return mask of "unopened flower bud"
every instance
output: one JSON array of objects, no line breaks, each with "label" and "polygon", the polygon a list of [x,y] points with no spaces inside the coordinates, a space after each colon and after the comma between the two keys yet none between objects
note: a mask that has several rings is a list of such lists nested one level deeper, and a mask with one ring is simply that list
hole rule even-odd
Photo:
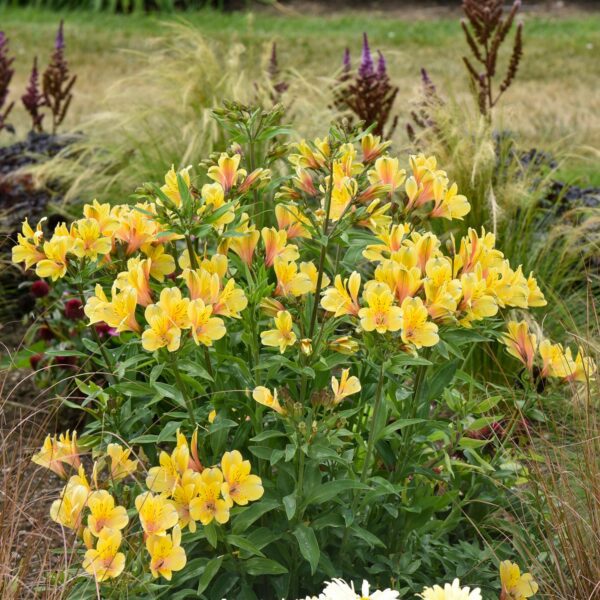
[{"label": "unopened flower bud", "polygon": [[348,355],[356,353],[359,349],[359,345],[357,341],[352,338],[348,336],[343,336],[329,343],[329,348],[334,351],[339,353]]},{"label": "unopened flower bud", "polygon": [[311,339],[307,338],[305,338],[300,341],[300,347],[302,352],[307,356],[308,356],[313,353],[311,352],[313,351]]},{"label": "unopened flower bud", "polygon": [[37,370],[38,366],[42,359],[43,359],[44,355],[43,353],[37,353],[39,354],[32,355],[29,360],[30,365],[33,370]]},{"label": "unopened flower bud", "polygon": [[303,421],[298,424],[298,429],[301,434],[306,434],[307,428],[305,422],[304,423]]},{"label": "unopened flower bud", "polygon": [[270,298],[266,297],[261,300],[259,305],[261,309],[264,314],[270,317],[276,317],[279,312],[286,310],[283,304],[277,300]]}]

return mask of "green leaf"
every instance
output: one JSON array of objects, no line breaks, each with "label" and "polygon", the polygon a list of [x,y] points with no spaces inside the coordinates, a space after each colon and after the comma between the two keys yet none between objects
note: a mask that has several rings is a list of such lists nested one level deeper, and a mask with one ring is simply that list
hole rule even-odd
[{"label": "green leaf", "polygon": [[207,588],[214,577],[215,577],[219,570],[223,561],[224,556],[220,556],[210,560],[207,564],[202,574],[199,579],[197,591],[198,595],[202,594]]},{"label": "green leaf", "polygon": [[309,563],[311,568],[311,574],[315,574],[319,562],[320,552],[318,543],[314,530],[301,523],[295,529],[293,533],[298,543],[301,554]]},{"label": "green leaf", "polygon": [[215,548],[217,547],[218,537],[216,527],[214,522],[212,522],[205,526],[203,530],[207,540],[212,547]]},{"label": "green leaf", "polygon": [[499,396],[494,396],[487,398],[476,404],[472,411],[476,414],[480,414],[486,412],[487,412],[496,406],[501,400],[503,396],[497,395]]},{"label": "green leaf", "polygon": [[276,430],[266,430],[249,440],[255,442],[266,441],[264,440],[280,437],[286,437],[286,433]]},{"label": "green leaf", "polygon": [[423,423],[428,421],[426,419],[413,418],[409,419],[401,419],[397,420],[383,428],[379,432],[377,436],[375,441],[386,438],[391,435],[391,434],[408,426]]},{"label": "green leaf", "polygon": [[231,534],[226,536],[227,541],[231,544],[239,548],[248,552],[253,555],[264,557],[264,555],[259,548],[254,545],[247,537],[233,534]]},{"label": "green leaf", "polygon": [[253,504],[234,516],[233,520],[232,529],[233,533],[238,534],[242,533],[248,529],[253,523],[266,513],[280,506],[278,501],[272,499],[270,500],[262,500],[259,502]]},{"label": "green leaf", "polygon": [[110,387],[111,389],[128,396],[135,397],[141,397],[154,396],[157,391],[153,387],[143,382],[132,381],[130,382],[125,382],[116,384]]},{"label": "green leaf", "polygon": [[271,559],[258,557],[254,557],[242,563],[245,570],[248,574],[253,576],[264,575],[279,575],[288,573],[288,569],[276,561]]},{"label": "green leaf", "polygon": [[342,493],[349,490],[355,489],[356,490],[361,489],[366,490],[370,487],[358,481],[346,479],[326,482],[315,487],[307,496],[302,506],[307,506],[313,504],[320,504],[328,501],[338,496]]},{"label": "green leaf", "polygon": [[288,520],[292,520],[296,512],[297,503],[296,502],[296,497],[295,492],[288,495],[283,498],[283,503],[286,514]]}]

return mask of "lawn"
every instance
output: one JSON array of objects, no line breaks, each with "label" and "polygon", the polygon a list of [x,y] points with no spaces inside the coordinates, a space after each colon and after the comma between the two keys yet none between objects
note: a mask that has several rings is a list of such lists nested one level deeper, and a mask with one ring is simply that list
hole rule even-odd
[{"label": "lawn", "polygon": [[[404,17],[396,10],[390,18],[370,13],[341,13],[328,16],[283,15],[268,11],[250,14],[204,11],[173,16],[137,15],[126,16],[80,13],[61,14],[21,9],[0,9],[1,27],[10,38],[17,57],[12,96],[17,97],[24,91],[29,62],[34,54],[45,57],[51,44],[59,18],[65,17],[69,61],[73,71],[78,74],[75,100],[66,125],[76,128],[85,117],[102,108],[104,91],[117,79],[138,68],[133,52],[146,52],[155,38],[166,33],[165,22],[176,19],[189,21],[209,38],[240,43],[259,60],[267,57],[272,41],[277,42],[281,68],[299,70],[305,76],[323,78],[322,86],[339,66],[344,48],[350,44],[354,59],[359,57],[362,31],[368,32],[372,47],[383,51],[388,61],[392,79],[401,89],[395,106],[404,121],[419,90],[419,69],[425,66],[444,95],[460,101],[468,92],[466,75],[460,59],[465,50],[465,43],[457,18],[426,18],[412,10]],[[524,58],[516,81],[504,98],[498,121],[499,125],[518,132],[528,145],[565,151],[571,155],[565,169],[567,176],[580,177],[584,183],[600,183],[594,160],[600,147],[600,70],[597,65],[600,42],[600,14],[570,12],[564,17],[525,13]],[[25,130],[23,110],[14,113],[20,132]]]}]

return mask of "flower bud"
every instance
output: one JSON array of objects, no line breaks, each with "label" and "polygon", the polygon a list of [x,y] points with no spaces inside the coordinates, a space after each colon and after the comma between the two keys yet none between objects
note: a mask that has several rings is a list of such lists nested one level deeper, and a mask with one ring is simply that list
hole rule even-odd
[{"label": "flower bud", "polygon": [[307,356],[311,355],[313,350],[312,345],[311,339],[307,338],[305,338],[300,341],[300,347],[302,352]]},{"label": "flower bud", "polygon": [[329,348],[334,351],[339,353],[348,355],[356,353],[359,349],[359,345],[357,341],[348,336],[343,336],[329,343]]},{"label": "flower bud", "polygon": [[82,302],[77,298],[71,298],[65,302],[64,309],[64,313],[66,317],[72,320],[78,320],[84,318],[84,311]]},{"label": "flower bud", "polygon": [[301,434],[305,435],[307,430],[306,423],[302,421],[298,425],[298,429]]},{"label": "flower bud", "polygon": [[270,317],[276,317],[279,312],[286,310],[283,304],[277,300],[270,298],[266,297],[261,300],[259,305],[261,309],[264,314]]},{"label": "flower bud", "polygon": [[30,290],[33,296],[37,298],[41,298],[47,296],[50,290],[50,287],[46,281],[40,279],[32,283]]}]

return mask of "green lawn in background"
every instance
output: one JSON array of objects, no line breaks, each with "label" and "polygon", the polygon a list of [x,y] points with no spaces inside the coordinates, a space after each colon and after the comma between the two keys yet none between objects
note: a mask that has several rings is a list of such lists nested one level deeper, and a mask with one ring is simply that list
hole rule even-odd
[{"label": "green lawn in background", "polygon": [[[117,15],[81,12],[62,13],[27,9],[0,9],[0,28],[10,37],[17,72],[12,89],[13,100],[23,93],[33,55],[38,54],[43,65],[51,48],[58,20],[65,18],[67,54],[72,70],[78,74],[75,101],[67,125],[74,128],[91,112],[102,109],[103,92],[114,81],[132,71],[137,65],[128,50],[148,52],[152,39],[170,32],[164,24],[175,19],[188,21],[208,36],[228,44],[241,43],[247,48],[259,49],[266,56],[273,41],[277,41],[281,68],[298,69],[306,76],[323,78],[323,86],[339,66],[344,48],[349,45],[355,62],[359,58],[362,32],[367,31],[373,49],[381,49],[387,58],[392,79],[401,87],[395,107],[404,120],[418,92],[420,67],[426,67],[443,95],[460,99],[467,94],[467,82],[461,60],[466,47],[457,18],[412,19],[388,18],[363,12],[334,14],[330,16],[290,16],[266,12],[225,14],[214,11],[203,11],[173,15]],[[563,171],[566,176],[600,184],[597,166],[600,146],[600,13],[576,13],[565,19],[525,14],[525,55],[515,84],[506,95],[498,117],[498,127],[507,127],[521,134],[525,146],[567,149],[573,156]],[[27,120],[18,106],[13,113],[20,133],[26,132]]]}]

